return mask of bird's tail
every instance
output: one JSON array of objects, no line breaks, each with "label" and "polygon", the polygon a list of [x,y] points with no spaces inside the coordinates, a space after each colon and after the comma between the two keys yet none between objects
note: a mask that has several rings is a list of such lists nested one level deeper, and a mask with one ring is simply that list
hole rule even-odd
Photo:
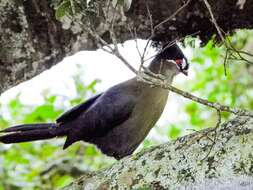
[{"label": "bird's tail", "polygon": [[0,131],[0,133],[5,133],[4,135],[0,136],[0,142],[7,144],[24,142],[40,140],[63,136],[67,135],[69,129],[63,126],[61,127],[58,126],[54,123],[43,123],[41,124],[28,124],[20,125],[8,128],[4,130]]}]

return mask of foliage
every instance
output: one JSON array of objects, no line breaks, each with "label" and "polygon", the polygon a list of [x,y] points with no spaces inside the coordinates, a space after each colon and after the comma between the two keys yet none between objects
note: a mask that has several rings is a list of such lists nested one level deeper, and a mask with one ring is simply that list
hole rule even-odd
[{"label": "foliage", "polygon": [[73,16],[81,13],[82,14],[89,15],[94,14],[96,9],[95,8],[97,5],[95,1],[93,0],[81,0],[83,1],[77,0],[59,0],[57,3],[57,0],[54,4],[54,6],[56,10],[55,15],[56,19],[61,20],[64,16],[68,17],[72,17]]},{"label": "foliage", "polygon": [[[219,46],[211,40],[207,45],[202,48],[196,48],[193,53],[193,56],[190,62],[194,70],[195,76],[193,80],[188,82],[188,85],[183,88],[186,90],[210,101],[216,102],[233,107],[235,107],[252,110],[253,106],[253,95],[252,97],[253,90],[252,75],[250,72],[253,66],[241,60],[239,56],[235,53],[232,55],[227,56],[227,61],[225,65],[226,50],[227,48],[223,45]],[[215,110],[196,103],[195,102],[187,101],[188,102],[184,107],[183,112],[187,113],[186,121],[178,126],[182,129],[186,125],[190,128],[197,129],[216,126],[217,116]],[[252,44],[253,35],[252,31],[238,31],[233,36],[227,37],[227,41],[232,43],[235,48],[239,50],[244,49],[247,51],[253,51],[250,49],[246,49],[250,43]],[[227,113],[222,113],[222,119],[227,119],[232,116]],[[247,57],[252,60],[252,57]]]},{"label": "foliage", "polygon": [[[96,170],[105,167],[113,162],[113,160],[101,155],[101,153],[91,145],[79,143],[64,151],[60,148],[63,146],[64,139],[54,139],[56,140],[30,143],[25,143],[10,145],[0,145],[0,163],[2,167],[0,169],[0,189],[8,189],[12,190],[23,189],[54,189],[62,187],[71,182],[74,177],[77,177],[90,170]],[[23,105],[20,101],[18,96],[9,102],[7,106],[9,117],[0,116],[0,124],[1,128],[5,128],[16,123],[52,122],[67,108],[62,105],[57,105],[58,100],[63,103],[73,106],[81,103],[88,94],[95,94],[95,89],[94,88],[98,81],[95,80],[89,84],[84,86],[79,76],[75,76],[75,85],[78,92],[76,97],[69,99],[51,94],[50,91],[46,91],[44,95],[44,104],[37,106],[33,106]],[[3,105],[1,111],[7,112]]]}]

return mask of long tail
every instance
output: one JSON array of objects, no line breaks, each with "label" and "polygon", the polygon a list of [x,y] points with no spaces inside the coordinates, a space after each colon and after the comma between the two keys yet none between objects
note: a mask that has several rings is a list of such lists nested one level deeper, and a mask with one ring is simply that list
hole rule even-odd
[{"label": "long tail", "polygon": [[30,124],[20,125],[8,128],[4,130],[0,131],[0,133],[7,133],[1,136],[0,137],[0,142],[7,144],[24,142],[40,140],[53,138],[55,137],[59,137],[67,135],[69,129],[63,126],[59,127],[54,123],[43,123],[41,124]]}]

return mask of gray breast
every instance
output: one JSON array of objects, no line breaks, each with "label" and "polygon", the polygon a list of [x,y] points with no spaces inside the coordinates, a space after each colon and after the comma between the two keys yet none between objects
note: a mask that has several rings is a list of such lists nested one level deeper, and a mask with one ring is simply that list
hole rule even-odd
[{"label": "gray breast", "polygon": [[134,109],[131,115],[128,120],[121,124],[115,127],[104,136],[99,138],[95,139],[93,143],[97,145],[105,155],[106,154],[112,156],[119,159],[125,156],[132,154],[133,152],[139,145],[144,139],[160,117],[161,114],[166,104],[168,95],[168,91],[160,88],[154,88],[148,90],[148,94],[146,90],[139,94],[139,100]]}]

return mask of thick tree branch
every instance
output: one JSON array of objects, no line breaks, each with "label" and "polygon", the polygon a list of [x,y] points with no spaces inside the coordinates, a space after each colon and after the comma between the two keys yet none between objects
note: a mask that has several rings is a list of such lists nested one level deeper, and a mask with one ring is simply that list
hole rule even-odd
[{"label": "thick tree branch", "polygon": [[182,190],[188,189],[209,190],[214,189],[219,190],[224,189],[235,190],[239,189],[244,190],[253,188],[252,167],[253,169],[252,156],[253,130],[253,121],[252,117],[237,117],[225,123],[219,129],[208,129],[180,138],[176,141],[155,147],[122,160],[111,167],[101,171],[89,173],[65,188],[63,190],[90,189],[96,190],[105,189],[159,189]]},{"label": "thick tree branch", "polygon": [[[61,60],[66,56],[80,50],[91,49],[95,49],[99,47],[96,42],[90,36],[80,25],[66,18],[61,23],[55,19],[55,9],[57,6],[57,1],[37,0],[17,1],[12,0],[0,2],[0,44],[1,48],[0,53],[0,93],[12,86],[17,84],[32,77],[55,64]],[[114,17],[114,22],[113,27],[115,31],[116,38],[121,42],[137,37],[144,39],[150,39],[150,26],[159,26],[154,32],[151,39],[165,42],[180,38],[199,31],[199,36],[204,42],[217,32],[216,28],[211,24],[210,17],[210,13],[202,0],[187,1],[184,3],[180,0],[170,1],[172,0],[133,0],[131,7],[126,14],[122,14],[122,9],[117,9],[118,13],[113,13]],[[237,0],[226,0],[221,3],[218,1],[209,0],[210,7],[212,8],[212,13],[219,27],[227,33],[239,28],[252,28],[253,24],[252,11],[253,13],[253,0],[247,0],[242,7]],[[78,10],[72,2],[71,10],[80,21],[85,25],[92,19],[92,29],[98,32],[99,36],[108,43],[113,43],[108,35],[110,29],[105,27],[106,21],[101,13],[105,5],[105,1],[95,0],[91,1],[94,5],[85,16],[79,14]],[[129,31],[129,26],[136,32],[134,37]],[[153,7],[148,12],[147,7]],[[109,11],[115,10],[108,7]],[[174,16],[176,16],[172,19],[167,19]],[[150,18],[150,17],[152,17],[152,24]]]}]

